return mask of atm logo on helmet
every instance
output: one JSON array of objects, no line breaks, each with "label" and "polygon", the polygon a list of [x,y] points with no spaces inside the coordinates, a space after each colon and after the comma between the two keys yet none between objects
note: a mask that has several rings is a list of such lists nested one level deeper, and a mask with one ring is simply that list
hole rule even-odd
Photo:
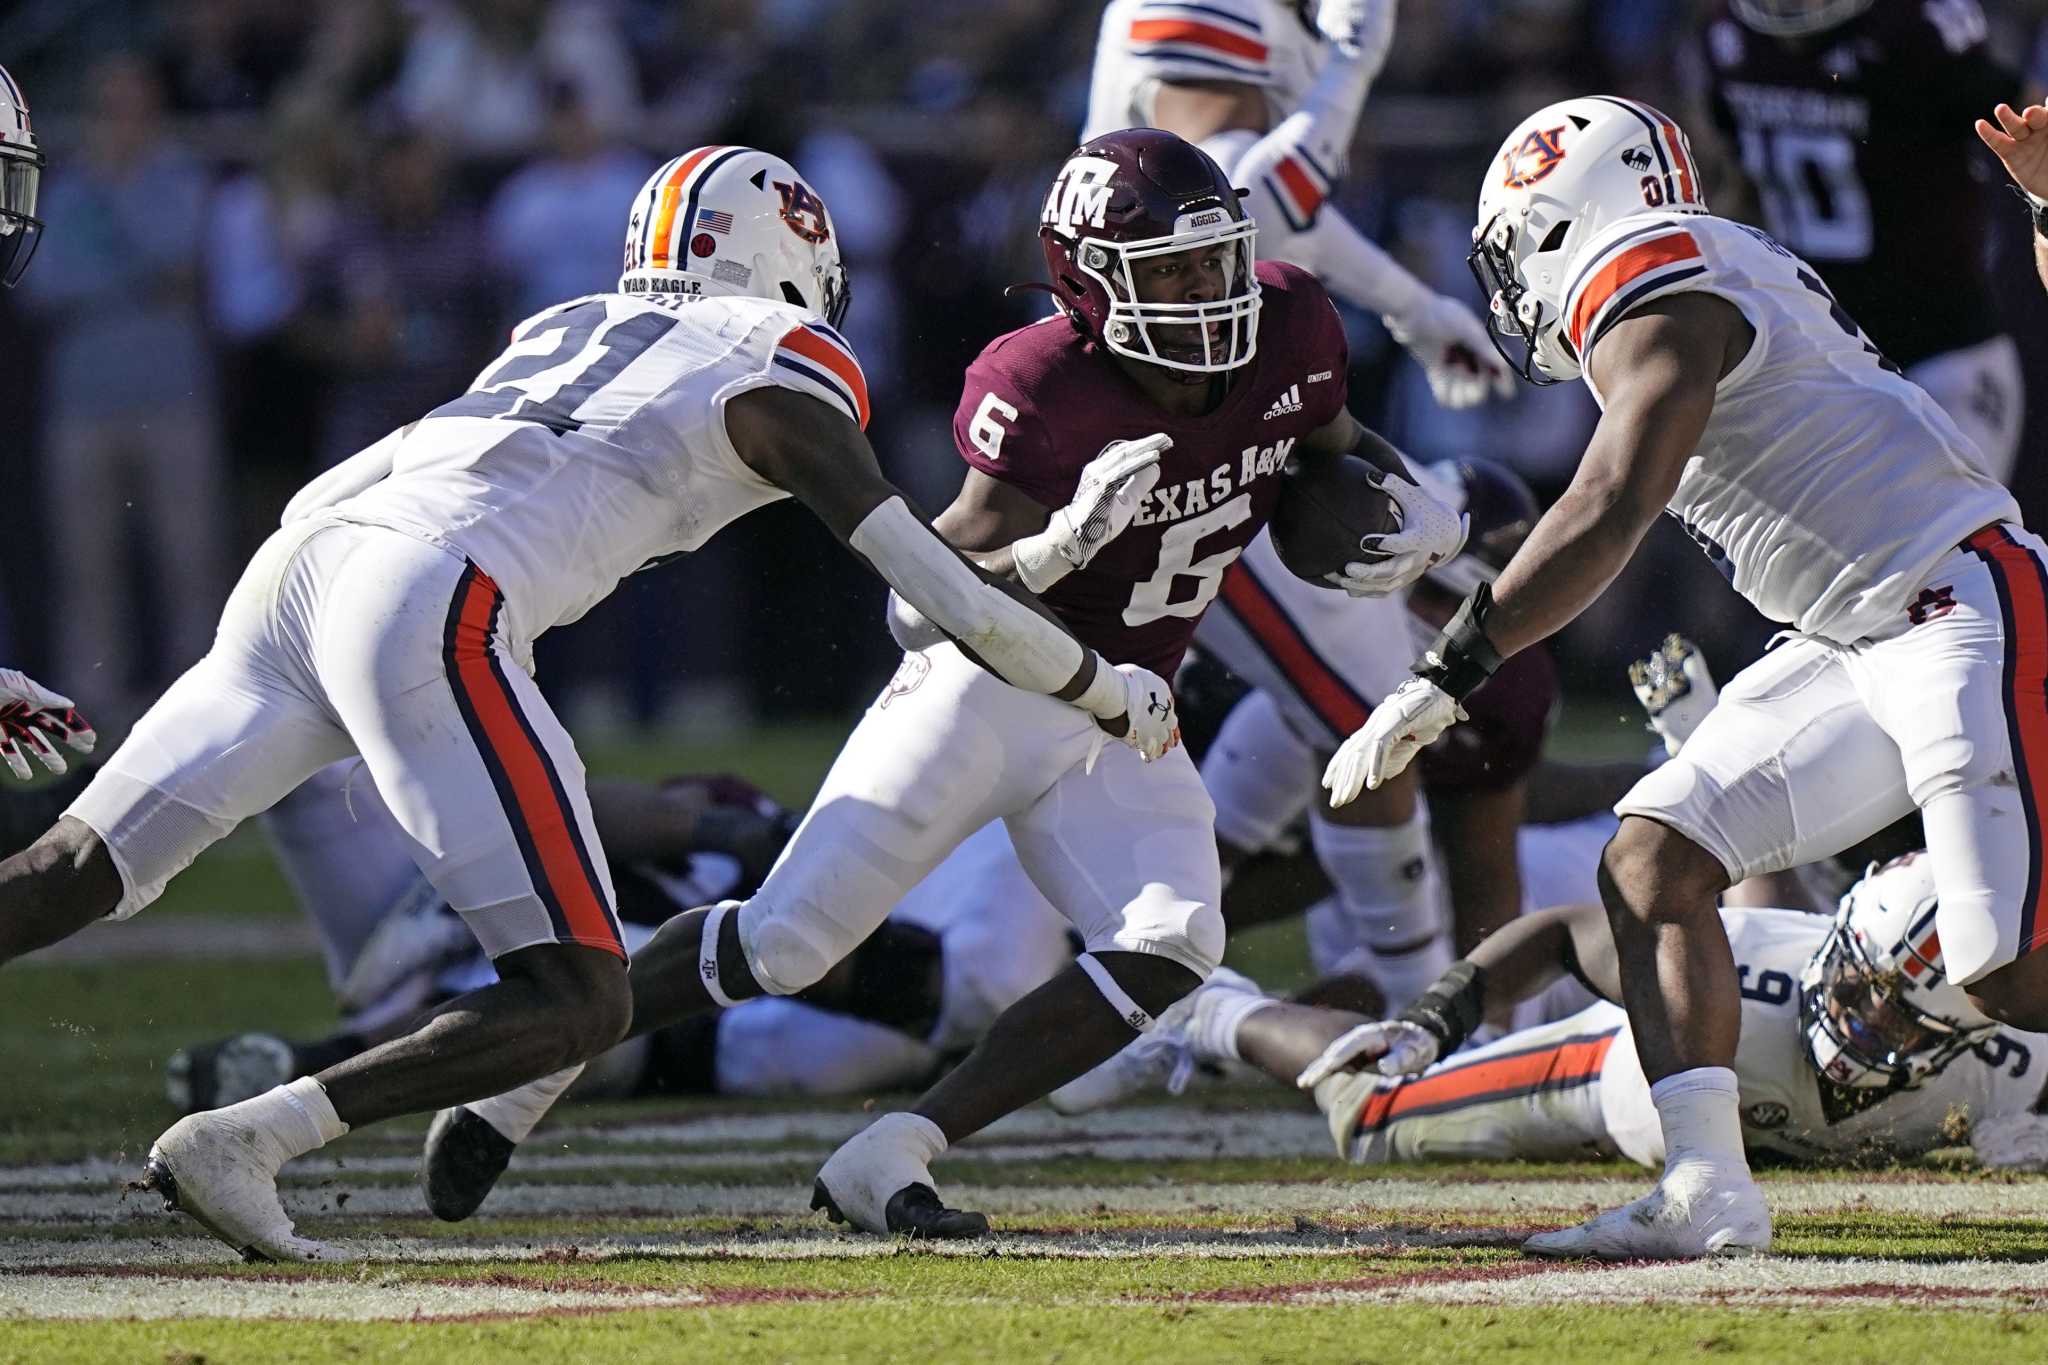
[{"label": "atm logo on helmet", "polygon": [[1048,194],[1042,211],[1042,222],[1069,236],[1075,235],[1082,226],[1104,228],[1114,188],[1110,181],[1118,169],[1117,163],[1106,158],[1076,155],[1067,160]]},{"label": "atm logo on helmet", "polygon": [[1566,127],[1560,125],[1547,130],[1532,130],[1517,148],[1503,155],[1504,179],[1502,183],[1507,188],[1525,188],[1541,180],[1554,171],[1566,155],[1560,141]]}]

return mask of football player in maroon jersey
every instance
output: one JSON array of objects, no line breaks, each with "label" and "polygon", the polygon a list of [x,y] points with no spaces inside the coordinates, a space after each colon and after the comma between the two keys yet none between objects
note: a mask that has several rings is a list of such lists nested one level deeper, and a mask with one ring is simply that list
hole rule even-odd
[{"label": "football player in maroon jersey", "polygon": [[1928,391],[1982,451],[1987,473],[2009,480],[2019,449],[2026,395],[2016,343],[2002,330],[1984,260],[1989,210],[1967,126],[1971,114],[2019,91],[2020,78],[1999,55],[1978,0],[1725,0],[1703,29],[1701,53],[1710,121],[1730,147],[1757,212],[1740,212],[1810,264],[1846,312],[1912,381]]},{"label": "football player in maroon jersey", "polygon": [[[1167,132],[1131,129],[1098,138],[1069,156],[1046,198],[1040,231],[1060,314],[996,339],[968,371],[955,437],[970,471],[956,502],[934,523],[951,544],[1034,591],[1066,626],[1120,663],[1170,676],[1226,570],[1274,512],[1288,462],[1359,454],[1376,465],[1403,518],[1374,561],[1347,566],[1336,585],[1361,594],[1394,591],[1461,547],[1463,521],[1408,479],[1399,457],[1345,411],[1346,340],[1325,291],[1303,270],[1253,261],[1254,231],[1229,180],[1208,156]],[[1103,1061],[1200,985],[1221,959],[1224,935],[1211,803],[1184,749],[1142,756],[983,673],[958,646],[898,611],[899,634],[915,646],[847,743],[782,860],[752,899],[677,920],[633,959],[636,1032],[748,997],[802,991],[879,926],[894,903],[975,830],[1001,817],[1032,880],[1073,923],[1086,948],[1075,963],[1004,1013],[976,1049],[907,1112],[887,1114],[832,1155],[818,1176],[815,1205],[868,1231],[943,1237],[980,1236],[987,1219],[940,1203],[927,1164],[949,1145]],[[515,1093],[445,1114],[429,1147],[429,1200],[458,1217],[477,1205],[511,1153],[503,1131],[530,1125],[535,1098]]]}]

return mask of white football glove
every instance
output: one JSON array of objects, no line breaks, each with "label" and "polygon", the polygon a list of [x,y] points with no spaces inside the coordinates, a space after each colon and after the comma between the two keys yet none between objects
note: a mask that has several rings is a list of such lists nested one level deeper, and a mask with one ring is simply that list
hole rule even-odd
[{"label": "white football glove", "polygon": [[1370,77],[1376,76],[1385,64],[1393,39],[1397,0],[1320,0],[1316,14],[1316,26],[1321,33],[1347,56],[1359,61],[1366,67]]},{"label": "white football glove", "polygon": [[1323,1080],[1336,1072],[1361,1069],[1371,1063],[1380,1075],[1391,1077],[1421,1073],[1439,1058],[1440,1042],[1430,1030],[1408,1020],[1396,1020],[1361,1024],[1331,1042],[1320,1055],[1302,1071],[1296,1081],[1299,1089],[1312,1090]]},{"label": "white football glove", "polygon": [[1483,322],[1465,305],[1445,295],[1429,294],[1417,307],[1403,315],[1382,318],[1392,337],[1412,354],[1424,370],[1436,401],[1447,409],[1463,409],[1491,399],[1505,399],[1514,393],[1514,378],[1496,352]]},{"label": "white football glove", "polygon": [[[1112,720],[1127,715],[1131,722],[1117,738],[1139,752],[1139,757],[1150,763],[1180,743],[1180,712],[1174,708],[1174,692],[1162,677],[1133,663],[1118,663],[1112,677],[1099,677],[1075,703],[1100,720]],[[1094,769],[1096,754],[1087,755],[1087,767]],[[1098,669],[1104,666],[1101,655],[1096,655]]]},{"label": "white football glove", "polygon": [[1450,507],[1421,485],[1392,472],[1374,471],[1371,482],[1393,500],[1400,516],[1399,530],[1368,538],[1363,546],[1379,556],[1372,560],[1348,562],[1340,572],[1325,575],[1326,581],[1354,596],[1382,596],[1410,585],[1430,568],[1451,558],[1462,550],[1469,530],[1468,516]]},{"label": "white football glove", "polygon": [[1044,530],[1012,544],[1019,579],[1034,593],[1042,593],[1069,573],[1086,566],[1101,547],[1127,529],[1159,478],[1158,461],[1174,442],[1163,432],[1135,440],[1111,442],[1083,468],[1070,504],[1053,512]]},{"label": "white football glove", "polygon": [[96,739],[95,732],[79,713],[69,698],[45,688],[17,670],[0,668],[0,757],[16,778],[27,781],[33,774],[27,756],[31,754],[52,774],[64,774],[69,766],[52,739],[81,754],[91,753]]},{"label": "white football glove", "polygon": [[1365,724],[1345,740],[1327,766],[1322,779],[1332,808],[1349,803],[1363,788],[1375,788],[1405,770],[1416,754],[1456,722],[1468,718],[1461,705],[1433,683],[1419,677],[1412,677],[1372,709]]},{"label": "white football glove", "polygon": [[1657,652],[1629,665],[1629,677],[1635,695],[1649,717],[1650,728],[1662,739],[1667,755],[1676,756],[1684,742],[1714,708],[1719,693],[1701,651],[1693,643],[1676,633],[1668,635]]}]

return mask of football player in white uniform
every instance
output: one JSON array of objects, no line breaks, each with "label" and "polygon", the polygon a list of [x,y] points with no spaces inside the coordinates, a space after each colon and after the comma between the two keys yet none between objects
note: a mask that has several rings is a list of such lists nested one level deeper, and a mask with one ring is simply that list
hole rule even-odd
[{"label": "football player in white uniform", "polygon": [[1402,686],[1341,749],[1324,776],[1334,803],[1389,777],[1459,717],[1459,701],[1506,657],[1562,628],[1606,589],[1659,511],[1674,514],[1753,606],[1789,627],[1779,645],[1736,677],[1675,759],[1645,777],[1616,809],[1623,821],[1601,864],[1633,1033],[1663,1125],[1668,1164],[1646,1200],[1528,1244],[1539,1255],[1686,1256],[1767,1248],[1770,1217],[1743,1158],[1734,1063],[1740,1023],[1738,980],[1713,900],[1735,881],[1825,857],[1919,808],[1940,891],[1940,940],[1949,973],[1987,1016],[2021,1028],[2048,1029],[2048,933],[2041,802],[2048,794],[2048,580],[2043,547],[1949,417],[1871,344],[1802,261],[1760,231],[1708,215],[1684,134],[1662,113],[1628,100],[1589,96],[1545,107],[1512,132],[1482,183],[1472,257],[1505,356],[1520,342],[1517,370],[1535,383],[1585,378],[1604,414],[1572,482],[1492,588],[1474,592]]},{"label": "football player in white uniform", "polygon": [[1396,0],[1111,0],[1100,24],[1083,142],[1127,125],[1162,127],[1202,147],[1247,191],[1246,208],[1259,224],[1262,254],[1309,269],[1339,298],[1380,316],[1389,330],[1423,367],[1438,403],[1458,409],[1512,393],[1513,379],[1488,351],[1483,325],[1465,304],[1428,289],[1325,201],[1342,175],[1360,111],[1392,45]]},{"label": "football player in white uniform", "polygon": [[322,475],[297,496],[229,599],[213,649],[162,697],[49,833],[0,865],[0,962],[49,944],[101,917],[135,914],[204,848],[338,757],[360,754],[428,876],[493,957],[499,980],[427,1017],[416,1031],[244,1103],[180,1120],[153,1147],[147,1179],[231,1246],[262,1256],[308,1258],[331,1252],[295,1234],[274,1190],[278,1167],[359,1124],[472,1099],[572,1067],[619,1040],[633,1011],[607,863],[593,832],[580,758],[530,678],[532,642],[549,627],[579,617],[640,566],[699,546],[744,512],[793,495],[996,676],[1156,756],[1172,743],[1172,706],[1165,682],[1140,670],[1117,670],[947,547],[882,476],[862,432],[869,401],[859,365],[835,327],[848,294],[827,208],[788,162],[750,148],[714,146],[671,159],[633,201],[619,291],[570,301],[528,319],[468,391]]},{"label": "football player in white uniform", "polygon": [[[24,272],[35,249],[43,225],[36,212],[40,177],[46,162],[33,134],[27,103],[10,74],[0,66],[0,286],[13,288]],[[44,687],[17,670],[0,668],[0,759],[17,779],[28,780],[33,771],[27,759],[32,755],[53,774],[64,774],[68,763],[56,746],[60,743],[80,753],[90,753],[96,736],[67,698]]]},{"label": "football player in white uniform", "polygon": [[[1917,853],[1865,874],[1830,917],[1796,909],[1725,909],[1721,915],[1737,966],[1742,1038],[1734,1061],[1743,1141],[1749,1150],[1806,1162],[1873,1156],[1910,1157],[1972,1137],[1989,1164],[2021,1164],[2047,1120],[2032,1112],[2043,1094],[2040,1066],[2048,1036],[1997,1028],[1943,974],[1930,860]],[[1449,980],[1427,1006],[1389,1023],[1244,992],[1214,991],[1188,1025],[1154,1046],[1177,1046],[1192,1061],[1241,1060],[1311,1092],[1328,1118],[1339,1156],[1359,1164],[1451,1158],[1569,1159],[1618,1154],[1653,1168],[1665,1161],[1665,1139],[1619,995],[1612,941],[1600,906],[1546,910],[1500,932],[1471,954],[1481,1005],[1493,1011],[1573,977],[1604,999],[1564,1017],[1517,1031],[1486,1046],[1450,1052],[1464,1021],[1450,1003],[1465,993]]]},{"label": "football player in white uniform", "polygon": [[2017,188],[2025,195],[2034,224],[2033,245],[2038,271],[2044,287],[2048,287],[2048,105],[2034,105],[2017,112],[2010,105],[2001,104],[1994,109],[1995,123],[1979,118],[1974,126],[1981,140],[1999,156]]}]

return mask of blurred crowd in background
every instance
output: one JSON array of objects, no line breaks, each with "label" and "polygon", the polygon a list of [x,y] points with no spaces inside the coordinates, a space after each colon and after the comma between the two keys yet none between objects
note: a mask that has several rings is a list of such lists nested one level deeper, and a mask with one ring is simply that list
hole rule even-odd
[{"label": "blurred crowd in background", "polygon": [[[43,244],[20,289],[0,295],[0,456],[9,492],[9,535],[0,538],[0,657],[67,690],[115,732],[205,647],[233,576],[306,478],[463,389],[522,316],[616,281],[629,199],[655,164],[699,143],[750,143],[790,157],[831,206],[855,288],[847,329],[875,396],[871,436],[889,473],[936,511],[960,481],[948,427],[965,366],[989,338],[1042,312],[1042,295],[1005,296],[1004,286],[1042,276],[1035,233],[1039,198],[1081,122],[1101,0],[19,0],[0,8],[0,57],[25,90],[46,152]],[[747,518],[703,552],[638,576],[588,619],[542,640],[539,678],[574,731],[651,727],[700,732],[863,705],[889,668],[876,584],[847,568],[816,522],[787,504]],[[1633,95],[1686,117],[1696,0],[1407,0],[1339,202],[1429,282],[1481,306],[1464,264],[1479,175],[1506,129],[1545,101],[1598,89]],[[1509,403],[1456,415],[1435,409],[1422,376],[1369,317],[1351,325],[1353,410],[1424,460],[1479,453],[1515,464],[1548,496],[1561,489],[1596,415],[1581,385],[1524,391]],[[1756,654],[1768,632],[1672,526],[1561,644],[1579,696],[1626,696],[1621,666],[1675,628],[1702,640],[1723,677]],[[2024,216],[2001,206],[1987,251],[2010,268],[2012,321],[2030,376],[2048,376],[2048,307],[2033,287]],[[2048,519],[2048,403],[2036,402],[2016,484],[2034,525]],[[2027,85],[2040,5],[1988,2],[2019,96]]]}]

